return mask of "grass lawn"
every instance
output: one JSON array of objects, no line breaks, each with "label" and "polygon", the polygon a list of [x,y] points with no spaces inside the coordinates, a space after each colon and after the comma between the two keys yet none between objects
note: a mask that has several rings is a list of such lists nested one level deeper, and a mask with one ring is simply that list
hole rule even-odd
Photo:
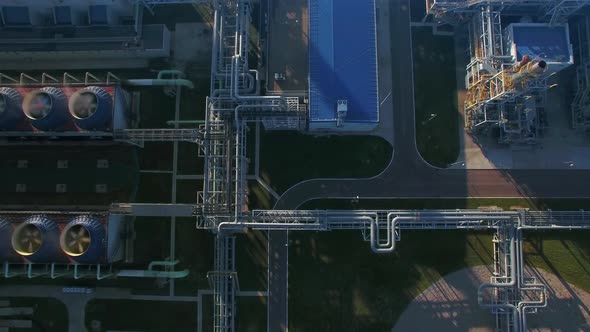
[{"label": "grass lawn", "polygon": [[59,332],[66,331],[68,326],[68,314],[65,305],[59,300],[51,298],[0,298],[0,300],[5,300],[9,301],[11,307],[32,307],[34,311],[33,317],[22,317],[18,316],[14,317],[3,317],[3,318],[32,320],[32,329],[11,329],[11,331],[48,332]]},{"label": "grass lawn", "polygon": [[259,332],[267,330],[267,301],[266,297],[248,296],[241,296],[236,299],[237,312],[236,321],[236,331],[245,332]]},{"label": "grass lawn", "polygon": [[312,178],[325,177],[337,178],[342,177],[369,177],[377,175],[385,168],[391,159],[392,151],[391,145],[381,138],[372,136],[325,136],[315,137],[292,132],[269,132],[261,131],[261,177],[276,191],[280,194],[293,185],[301,181]]},{"label": "grass lawn", "polygon": [[[370,249],[370,244],[363,239],[359,231],[317,232],[292,232],[290,239],[289,274],[289,324],[292,331],[320,330],[325,331],[383,331],[391,329],[399,316],[414,297],[441,277],[454,271],[467,267],[492,263],[492,251],[491,232],[440,231],[403,231],[395,253],[388,255],[376,255]],[[588,233],[570,232],[525,233],[525,258],[528,264],[551,271],[580,288],[590,291],[590,244],[586,241]],[[506,199],[479,199],[475,200],[422,200],[362,201],[358,204],[347,201],[332,201],[310,202],[304,208],[331,208],[348,209],[352,208],[367,209],[391,208],[396,209],[472,208],[494,205],[507,209],[512,206],[553,208],[558,209],[578,209],[590,206],[587,200],[554,200],[534,201]]]},{"label": "grass lawn", "polygon": [[401,241],[396,252],[390,255],[376,255],[370,249],[369,243],[364,241],[359,231],[340,231],[323,233],[292,233],[290,241],[289,274],[289,326],[291,331],[386,331],[391,329],[396,320],[410,302],[419,292],[444,275],[463,267],[491,263],[491,238],[489,233],[468,234],[459,231],[437,232],[403,232]]},{"label": "grass lawn", "polygon": [[162,260],[169,256],[170,236],[170,219],[162,217],[136,217],[134,223],[135,232],[134,249],[134,263],[147,266],[148,263],[154,260]]},{"label": "grass lawn", "polygon": [[[191,80],[195,86],[194,89],[183,88],[181,95],[180,116],[181,120],[205,120],[206,99],[210,91],[210,62],[197,62],[188,64],[185,72],[187,79]],[[183,124],[182,127],[186,127]]]},{"label": "grass lawn", "polygon": [[89,326],[92,320],[100,320],[103,330],[164,331],[195,331],[197,323],[197,304],[190,302],[139,301],[135,300],[91,300],[86,307],[86,325]]},{"label": "grass lawn", "polygon": [[412,29],[415,104],[416,120],[416,137],[418,149],[424,159],[431,164],[440,167],[444,167],[456,161],[459,151],[459,139],[458,116],[453,38],[448,36],[433,36],[429,27],[418,27]]},{"label": "grass lawn", "polygon": [[172,178],[170,174],[164,173],[140,173],[140,179],[137,193],[136,202],[141,203],[168,203],[171,199],[171,192]]},{"label": "grass lawn", "polygon": [[202,328],[204,332],[212,332],[214,323],[213,318],[214,313],[213,302],[213,295],[203,295],[201,300],[203,300],[201,313],[202,319]]},{"label": "grass lawn", "polygon": [[262,291],[267,289],[267,282],[268,278],[267,273],[268,260],[267,237],[267,233],[262,231],[255,231],[251,230],[244,234],[238,235],[236,239],[236,268],[238,272],[238,276],[241,290],[248,291]]},{"label": "grass lawn", "polygon": [[249,195],[248,197],[249,201],[248,205],[250,209],[272,209],[275,201],[272,195],[261,185],[256,181],[250,180],[252,181],[248,181],[248,187]]},{"label": "grass lawn", "polygon": [[213,270],[214,246],[214,235],[208,231],[195,229],[195,218],[177,218],[176,229],[176,258],[180,260],[178,269],[188,268],[190,273],[186,278],[175,280],[176,294],[184,296],[196,296],[198,289],[209,289],[209,284],[206,275],[209,271]]},{"label": "grass lawn", "polygon": [[172,150],[172,144],[169,142],[146,142],[143,148],[138,148],[140,164],[140,169],[145,170],[151,170],[170,171],[172,168],[172,159],[173,155]]}]

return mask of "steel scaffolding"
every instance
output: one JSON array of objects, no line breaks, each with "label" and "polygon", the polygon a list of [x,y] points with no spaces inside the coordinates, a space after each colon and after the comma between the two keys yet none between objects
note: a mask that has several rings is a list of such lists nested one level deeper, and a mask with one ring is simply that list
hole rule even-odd
[{"label": "steel scaffolding", "polygon": [[[375,252],[382,253],[393,251],[402,231],[409,229],[466,229],[495,231],[497,266],[493,279],[480,290],[483,305],[487,305],[498,317],[498,326],[502,327],[505,321],[508,329],[517,330],[526,325],[525,314],[530,312],[535,304],[527,304],[520,291],[531,288],[539,294],[542,289],[523,276],[523,268],[517,268],[523,261],[516,258],[522,254],[520,231],[525,230],[546,229],[587,229],[583,211],[570,214],[533,213],[526,211],[513,212],[468,210],[399,211],[395,210],[367,211],[312,211],[248,210],[246,205],[247,189],[245,173],[247,169],[246,138],[249,122],[262,122],[266,129],[280,129],[299,130],[305,128],[305,107],[299,103],[299,99],[280,96],[261,96],[258,71],[250,68],[248,58],[250,42],[250,0],[214,0],[213,5],[213,43],[211,70],[211,91],[206,103],[206,118],[202,136],[202,145],[205,168],[203,190],[198,193],[195,209],[197,227],[210,230],[216,233],[214,270],[208,273],[214,295],[214,331],[235,331],[235,297],[238,287],[235,265],[235,238],[231,235],[246,229],[320,231],[347,229],[361,230]],[[472,60],[468,67],[469,111],[474,114],[496,107],[497,115],[492,120],[498,123],[502,120],[501,115],[522,94],[514,89],[514,81],[507,78],[511,65],[504,53],[501,16],[502,11],[537,8],[538,17],[563,2],[543,1],[498,0],[494,1],[433,1],[427,8],[439,22],[471,22],[470,37]],[[530,79],[525,87],[543,89],[545,82]],[[569,10],[551,13],[551,20],[560,18]],[[520,313],[506,310],[509,306],[523,307]],[[512,280],[524,280],[518,284],[512,285]],[[486,296],[491,288],[492,297]]]},{"label": "steel scaffolding", "polygon": [[202,143],[204,136],[204,129],[124,129],[114,131],[113,134],[114,139],[125,142],[142,147],[143,147],[145,142],[164,142],[183,141],[197,143]]},{"label": "steel scaffolding", "polygon": [[455,24],[466,20],[482,6],[492,5],[516,13],[522,13],[528,15],[534,15],[545,21],[552,23],[563,23],[570,16],[582,7],[588,4],[587,0],[498,0],[429,0],[427,3],[427,13],[433,15],[435,20],[439,23]]},{"label": "steel scaffolding", "polygon": [[[248,58],[250,43],[251,9],[249,0],[214,0],[213,5],[213,38],[211,76],[211,92],[206,102],[206,117],[202,142],[205,167],[203,190],[197,194],[197,227],[216,230],[223,224],[230,224],[242,219],[247,212],[247,180],[246,175],[249,161],[246,154],[246,135],[248,131],[248,124],[252,122],[262,122],[266,129],[276,129],[299,130],[305,128],[305,108],[300,106],[298,98],[288,98],[280,96],[261,96],[259,74],[256,69],[251,69]],[[237,279],[232,258],[234,243],[233,237],[225,237],[218,231],[215,270],[210,273],[214,292],[215,304],[215,331],[234,331],[235,291]],[[222,261],[228,258],[232,263]]]},{"label": "steel scaffolding", "polygon": [[235,299],[236,294],[239,290],[239,284],[235,267],[235,237],[230,235],[222,234],[218,234],[215,239],[214,266],[215,270],[207,274],[208,279],[213,290],[214,304],[214,331],[231,331],[235,330],[235,314],[236,310]]},{"label": "steel scaffolding", "polygon": [[[534,58],[528,63],[517,63],[510,54],[505,54],[508,48],[505,44],[501,18],[502,14],[534,16],[539,22],[546,22],[551,25],[566,22],[569,17],[590,1],[586,0],[571,1],[567,0],[534,0],[530,1],[510,0],[474,0],[440,1],[434,0],[427,3],[427,12],[438,24],[457,24],[466,23],[469,33],[469,42],[471,60],[467,66],[466,84],[467,92],[463,107],[465,114],[465,126],[475,133],[486,131],[493,125],[501,127],[499,143],[535,143],[545,124],[540,121],[543,115],[529,118],[527,114],[543,113],[545,109],[545,93],[548,88],[547,80],[540,70],[537,74],[523,74],[524,67],[534,65]],[[585,70],[579,70],[578,97],[572,107],[574,126],[578,123],[584,123],[588,107],[584,105],[581,96],[585,87],[586,75]],[[530,98],[535,98],[535,103],[527,102]]]},{"label": "steel scaffolding", "polygon": [[572,24],[573,30],[576,34],[577,40],[574,51],[575,61],[579,65],[576,67],[575,94],[571,106],[572,128],[590,132],[590,18],[584,16],[584,18]]}]

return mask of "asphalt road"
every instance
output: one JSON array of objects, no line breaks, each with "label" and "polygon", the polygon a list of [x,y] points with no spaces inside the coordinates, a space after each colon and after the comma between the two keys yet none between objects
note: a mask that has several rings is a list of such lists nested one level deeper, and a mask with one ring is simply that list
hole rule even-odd
[{"label": "asphalt road", "polygon": [[432,198],[505,197],[568,198],[590,198],[590,188],[582,184],[590,182],[590,170],[537,170],[509,169],[504,170],[482,169],[439,169],[431,166],[422,159],[416,148],[412,58],[409,4],[407,0],[393,1],[391,9],[392,38],[393,106],[394,150],[392,159],[387,169],[376,177],[365,179],[315,179],[302,182],[292,187],[283,194],[274,209],[295,209],[308,200],[323,198]]},{"label": "asphalt road", "polygon": [[[427,164],[418,153],[416,145],[413,80],[413,73],[409,0],[393,0],[390,10],[392,29],[392,47],[391,51],[393,79],[392,103],[393,107],[394,153],[391,161],[386,170],[376,177],[365,179],[315,179],[302,182],[287,190],[275,205],[275,209],[295,209],[311,199],[332,198],[435,198],[506,197],[567,198],[590,198],[590,189],[583,184],[590,182],[590,171],[578,170],[484,170],[438,169]],[[286,331],[287,317],[287,277],[288,263],[286,259],[288,235],[281,232],[273,232],[269,238],[269,331]]]},{"label": "asphalt road", "polygon": [[269,266],[268,287],[268,303],[267,307],[268,321],[268,331],[276,332],[288,331],[288,275],[288,232],[284,231],[270,231],[268,239],[268,262]]},{"label": "asphalt road", "polygon": [[[409,0],[396,0],[391,3],[391,8],[381,8],[381,14],[389,9],[390,21],[394,24],[392,34],[397,40],[384,44],[400,46],[391,50],[391,61],[394,83],[392,92],[393,108],[390,112],[394,113],[394,117],[389,116],[383,116],[383,109],[381,119],[385,121],[393,121],[394,126],[382,126],[386,128],[393,128],[396,142],[403,142],[396,153],[396,157],[412,162],[404,167],[412,168],[416,165],[424,164],[416,149],[415,142],[413,88],[412,79],[413,75],[412,66],[409,8]],[[269,241],[268,328],[269,332],[288,331],[288,232],[269,231]],[[379,185],[382,179],[375,179],[375,183],[364,184],[365,180],[351,179],[347,180],[341,179],[336,181],[313,180],[299,184],[286,193],[275,205],[275,209],[295,209],[309,198],[318,197],[353,197],[358,195],[362,197],[377,196],[383,188],[383,184]],[[396,120],[394,110],[405,109],[403,118]],[[398,164],[391,163],[389,169],[397,174],[403,174],[391,167]],[[380,53],[379,56],[389,57],[389,52]],[[366,194],[359,192],[359,188],[366,189]],[[378,1],[379,4],[389,4],[385,1]],[[382,106],[390,105],[389,101]]]}]

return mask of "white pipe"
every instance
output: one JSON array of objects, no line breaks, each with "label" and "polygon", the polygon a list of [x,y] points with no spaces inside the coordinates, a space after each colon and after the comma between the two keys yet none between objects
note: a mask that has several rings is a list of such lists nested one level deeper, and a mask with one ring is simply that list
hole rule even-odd
[{"label": "white pipe", "polygon": [[280,96],[245,96],[240,94],[237,82],[238,82],[238,77],[239,73],[237,71],[238,62],[240,57],[234,55],[232,63],[232,82],[233,94],[230,94],[232,97],[238,100],[248,101],[257,100],[262,101],[277,100],[277,101],[283,98]]},{"label": "white pipe", "polygon": [[[397,223],[405,221],[411,221],[415,222],[420,220],[422,216],[429,218],[424,223],[426,226],[429,222],[436,221],[469,221],[473,222],[484,221],[511,221],[512,219],[518,213],[500,213],[497,215],[483,215],[478,211],[469,211],[460,215],[449,211],[449,213],[442,212],[428,212],[424,213],[408,212],[409,215],[401,215],[397,212],[392,212],[388,213],[386,226],[387,236],[387,241],[382,244],[378,243],[377,234],[379,228],[378,221],[371,222],[370,234],[372,250],[378,253],[392,253],[395,249],[395,230]],[[470,216],[470,218],[466,218],[466,216]],[[394,215],[395,217],[391,219]]]},{"label": "white pipe", "polygon": [[126,80],[121,83],[125,85],[136,86],[183,86],[191,89],[195,88],[192,82],[186,79],[129,79],[131,80]]},{"label": "white pipe", "polygon": [[[520,330],[519,322],[520,308],[511,304],[488,304],[484,303],[481,295],[485,289],[506,288],[515,286],[517,281],[514,277],[514,272],[516,268],[515,241],[514,234],[511,236],[510,247],[510,256],[511,260],[510,265],[510,272],[508,277],[510,281],[507,283],[486,283],[479,286],[478,291],[478,303],[481,307],[496,308],[507,308],[513,310],[513,325],[516,332]],[[512,229],[509,231],[514,232],[514,230]]]}]

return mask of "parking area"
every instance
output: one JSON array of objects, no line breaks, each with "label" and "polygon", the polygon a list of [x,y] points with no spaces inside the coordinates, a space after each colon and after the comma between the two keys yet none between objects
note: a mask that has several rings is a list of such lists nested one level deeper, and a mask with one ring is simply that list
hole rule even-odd
[{"label": "parking area", "polygon": [[268,40],[265,46],[267,65],[267,91],[280,92],[303,92],[307,90],[308,78],[308,2],[304,0],[261,0],[267,1],[268,15],[267,22]]}]

